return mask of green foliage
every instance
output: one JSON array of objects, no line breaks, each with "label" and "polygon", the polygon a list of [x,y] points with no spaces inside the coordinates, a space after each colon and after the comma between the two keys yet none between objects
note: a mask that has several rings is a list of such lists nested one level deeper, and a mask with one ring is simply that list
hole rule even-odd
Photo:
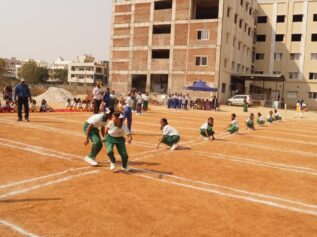
[{"label": "green foliage", "polygon": [[66,69],[56,69],[51,73],[51,77],[55,79],[59,80],[63,83],[67,83],[68,75],[68,70]]},{"label": "green foliage", "polygon": [[5,67],[6,67],[5,61],[1,58],[0,59],[0,78],[2,78],[6,71]]},{"label": "green foliage", "polygon": [[39,67],[35,61],[30,61],[23,64],[19,72],[19,76],[20,78],[24,78],[28,83],[33,84],[45,83],[48,80],[49,76],[48,69],[44,67]]}]

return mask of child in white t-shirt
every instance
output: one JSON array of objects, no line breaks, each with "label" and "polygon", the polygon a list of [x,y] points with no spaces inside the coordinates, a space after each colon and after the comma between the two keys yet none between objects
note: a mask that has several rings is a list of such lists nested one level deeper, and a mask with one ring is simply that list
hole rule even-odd
[{"label": "child in white t-shirt", "polygon": [[180,141],[180,136],[177,130],[173,127],[168,125],[168,122],[166,118],[162,118],[160,121],[161,129],[163,133],[163,135],[159,142],[157,146],[157,149],[159,149],[160,144],[163,143],[169,146],[171,150],[176,150],[178,147],[177,143]]},{"label": "child in white t-shirt", "polygon": [[231,116],[231,122],[227,130],[228,132],[232,134],[237,132],[239,131],[239,127],[238,122],[236,119],[236,115],[234,112]]}]

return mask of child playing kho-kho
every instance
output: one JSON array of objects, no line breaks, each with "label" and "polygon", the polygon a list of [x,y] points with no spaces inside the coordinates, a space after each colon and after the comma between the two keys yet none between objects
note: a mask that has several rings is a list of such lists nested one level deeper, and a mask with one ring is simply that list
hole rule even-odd
[{"label": "child playing kho-kho", "polygon": [[274,120],[280,122],[282,120],[282,116],[280,114],[277,110],[276,108],[274,111]]},{"label": "child playing kho-kho", "polygon": [[237,132],[239,131],[239,127],[238,123],[236,119],[236,115],[234,112],[231,116],[231,122],[227,130],[228,132],[232,134]]},{"label": "child playing kho-kho", "polygon": [[86,139],[84,143],[86,146],[89,144],[89,140],[93,141],[92,142],[92,148],[90,154],[84,158],[84,161],[91,165],[92,166],[97,166],[98,164],[96,161],[96,157],[102,148],[102,140],[101,140],[99,128],[101,128],[101,134],[103,138],[105,134],[105,127],[107,123],[107,121],[111,119],[112,115],[112,111],[108,110],[105,113],[99,114],[94,115],[89,118],[84,124],[83,130],[86,135]]},{"label": "child playing kho-kho", "polygon": [[180,141],[180,136],[177,130],[173,127],[169,125],[168,126],[168,122],[166,118],[162,118],[160,121],[161,129],[163,133],[163,135],[159,142],[157,146],[157,149],[159,149],[160,144],[163,143],[169,146],[171,150],[176,150],[178,147],[177,143]]},{"label": "child playing kho-kho", "polygon": [[247,129],[250,129],[255,130],[254,123],[254,115],[252,112],[248,118],[247,117],[246,123]]},{"label": "child playing kho-kho", "polygon": [[268,116],[267,117],[267,122],[271,124],[274,120],[273,113],[274,112],[270,111]]},{"label": "child playing kho-kho", "polygon": [[261,113],[258,113],[258,115],[257,122],[258,126],[263,126],[265,124],[265,120]]},{"label": "child playing kho-kho", "polygon": [[123,124],[124,116],[124,115],[119,112],[115,112],[113,115],[112,119],[109,123],[106,128],[106,134],[107,134],[104,141],[107,149],[107,154],[110,159],[110,170],[114,170],[116,166],[116,158],[115,158],[113,150],[113,149],[115,145],[121,157],[122,163],[122,170],[126,171],[130,171],[129,167],[128,166],[128,156],[126,148],[124,135],[126,134],[128,139],[126,140],[130,144],[132,141],[132,136],[130,130]]},{"label": "child playing kho-kho", "polygon": [[214,140],[215,140],[214,134],[215,132],[213,131],[214,119],[211,117],[209,117],[207,122],[203,124],[200,128],[200,135],[211,141]]}]

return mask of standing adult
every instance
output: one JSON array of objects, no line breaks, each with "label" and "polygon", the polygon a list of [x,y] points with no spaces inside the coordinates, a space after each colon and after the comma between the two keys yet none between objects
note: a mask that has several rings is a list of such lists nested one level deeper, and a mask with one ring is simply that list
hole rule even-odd
[{"label": "standing adult", "polygon": [[25,79],[21,78],[20,81],[20,82],[15,88],[15,101],[17,101],[18,105],[18,121],[22,121],[22,106],[24,106],[25,117],[25,121],[28,122],[29,122],[29,110],[28,97],[32,102],[31,92],[30,94],[29,86],[25,83]]},{"label": "standing adult", "polygon": [[105,104],[105,109],[110,107],[110,100],[111,96],[109,95],[111,95],[110,91],[110,87],[109,89],[108,87],[104,95],[103,100]]},{"label": "standing adult", "polygon": [[102,93],[101,86],[100,84],[97,84],[95,88],[93,90],[94,107],[94,114],[98,114],[100,109],[100,107],[103,97]]},{"label": "standing adult", "polygon": [[7,100],[12,101],[12,92],[13,92],[10,82],[9,82],[5,88],[4,93],[4,100]]},{"label": "standing adult", "polygon": [[243,112],[248,112],[248,106],[249,106],[247,101],[247,97],[245,97],[243,103]]}]

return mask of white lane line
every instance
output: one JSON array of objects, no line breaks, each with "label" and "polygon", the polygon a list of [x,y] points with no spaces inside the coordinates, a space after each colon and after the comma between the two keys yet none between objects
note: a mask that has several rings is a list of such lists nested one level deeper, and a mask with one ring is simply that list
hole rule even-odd
[{"label": "white lane line", "polygon": [[53,177],[65,174],[72,172],[78,171],[86,169],[88,169],[91,167],[83,167],[79,168],[74,168],[68,169],[64,171],[59,172],[50,174],[49,175],[41,176],[33,178],[20,181],[3,185],[0,186],[0,189],[8,188],[10,187],[17,186],[23,184],[30,183],[36,181]]},{"label": "white lane line", "polygon": [[76,178],[88,175],[100,173],[100,170],[93,170],[95,171],[90,171],[74,175],[69,176],[52,181],[45,183],[37,185],[31,187],[16,191],[9,192],[0,196],[0,200],[5,198],[21,194],[30,192],[31,191],[56,184],[60,183]]},{"label": "white lane line", "polygon": [[250,144],[243,142],[228,141],[225,143],[230,144],[232,144],[240,146],[252,147],[253,148],[267,150],[272,151],[276,151],[286,153],[292,153],[298,155],[302,157],[302,156],[317,157],[317,153],[301,151],[302,150],[297,150],[286,148],[285,149],[281,148],[265,146],[260,145],[256,144]]},{"label": "white lane line", "polygon": [[226,155],[214,153],[194,152],[196,154],[207,158],[214,159],[230,161],[235,162],[242,163],[250,165],[259,166],[269,168],[278,169],[280,170],[292,172],[306,174],[317,176],[317,170],[311,168],[305,167],[293,166],[282,164],[283,163],[266,162],[252,159],[244,158],[237,156]]},{"label": "white lane line", "polygon": [[63,156],[48,153],[37,150],[30,147],[23,148],[23,147],[18,146],[10,144],[5,143],[1,143],[0,141],[0,146],[4,146],[12,148],[21,150],[30,152],[46,156],[47,157],[52,157],[64,160],[72,161],[72,159],[63,157]]},{"label": "white lane line", "polygon": [[214,189],[208,188],[204,188],[191,185],[178,182],[155,178],[150,176],[139,174],[133,174],[133,175],[152,180],[159,182],[170,184],[194,190],[202,191],[218,195],[232,198],[246,201],[256,203],[262,204],[278,208],[296,212],[301,213],[317,216],[317,211],[301,208],[294,207],[281,204],[271,201],[262,200],[258,198],[240,195],[229,193],[228,193]]},{"label": "white lane line", "polygon": [[14,224],[4,220],[0,220],[0,225],[3,225],[20,234],[28,237],[38,237],[38,235],[31,233],[18,226]]}]

